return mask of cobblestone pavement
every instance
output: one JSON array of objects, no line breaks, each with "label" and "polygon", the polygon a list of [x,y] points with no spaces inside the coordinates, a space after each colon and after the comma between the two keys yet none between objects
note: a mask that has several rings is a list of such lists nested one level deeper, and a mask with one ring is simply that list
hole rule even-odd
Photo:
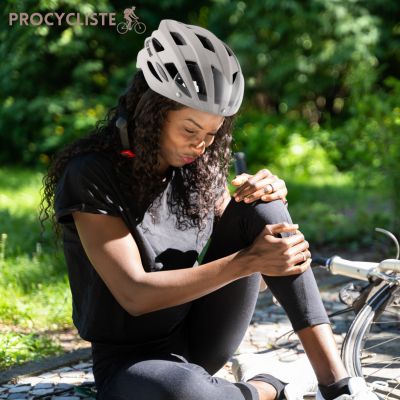
[{"label": "cobblestone pavement", "polygon": [[[96,398],[92,391],[93,377],[90,360],[40,374],[36,376],[25,376],[12,383],[0,386],[0,399],[15,399],[74,400]],[[284,335],[292,329],[283,309],[275,304],[269,291],[260,293],[252,321],[241,344],[232,358],[216,375],[235,383],[232,371],[232,361],[235,362],[235,357],[245,353],[261,353],[265,351],[270,351],[289,344],[291,348],[297,349],[299,355],[302,349],[296,335]],[[338,290],[347,279],[342,277],[334,277],[323,271],[317,271],[316,275],[320,285],[322,297],[328,313],[345,307],[338,301]],[[345,333],[351,322],[353,316],[349,313],[335,319],[333,325],[336,341],[341,344]]]}]

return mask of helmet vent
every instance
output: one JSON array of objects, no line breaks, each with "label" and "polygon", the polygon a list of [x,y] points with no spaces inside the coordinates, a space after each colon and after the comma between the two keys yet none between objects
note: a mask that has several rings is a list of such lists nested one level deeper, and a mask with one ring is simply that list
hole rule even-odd
[{"label": "helmet vent", "polygon": [[207,97],[205,85],[197,63],[196,63],[192,61],[186,61],[186,64],[188,68],[197,93],[200,100],[202,100],[206,101]]},{"label": "helmet vent", "polygon": [[238,72],[237,71],[233,74],[232,79],[232,85],[234,83]]},{"label": "helmet vent", "polygon": [[211,51],[215,52],[215,50],[212,44],[209,39],[203,36],[196,34],[196,35],[202,43],[203,47]]},{"label": "helmet vent", "polygon": [[164,66],[167,70],[172,79],[174,79],[178,72],[177,69],[173,63],[165,63]]},{"label": "helmet vent", "polygon": [[177,45],[186,45],[186,43],[182,36],[179,33],[175,32],[170,32],[171,35]]},{"label": "helmet vent", "polygon": [[228,46],[224,44],[225,47],[229,56],[232,56],[233,55],[231,51],[228,47]]},{"label": "helmet vent", "polygon": [[164,50],[164,48],[159,41],[155,38],[153,38],[152,41],[154,48],[156,52],[159,52]]},{"label": "helmet vent", "polygon": [[191,98],[190,92],[189,91],[184,81],[179,73],[177,73],[174,79],[175,83],[181,91],[187,95],[187,96]]},{"label": "helmet vent", "polygon": [[155,77],[161,82],[162,82],[162,81],[157,73],[154,68],[152,64],[152,62],[151,64],[148,60],[147,63],[147,64],[150,70]]}]

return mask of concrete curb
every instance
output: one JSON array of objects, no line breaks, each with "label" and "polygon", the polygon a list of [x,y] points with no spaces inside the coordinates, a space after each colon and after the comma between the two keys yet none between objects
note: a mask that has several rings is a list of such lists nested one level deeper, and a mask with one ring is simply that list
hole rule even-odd
[{"label": "concrete curb", "polygon": [[68,353],[63,354],[59,356],[47,358],[41,360],[29,362],[25,364],[0,372],[0,385],[5,384],[10,381],[17,384],[19,380],[27,376],[35,375],[67,365],[81,361],[89,360],[92,356],[91,347],[84,347],[86,348],[81,348]]}]

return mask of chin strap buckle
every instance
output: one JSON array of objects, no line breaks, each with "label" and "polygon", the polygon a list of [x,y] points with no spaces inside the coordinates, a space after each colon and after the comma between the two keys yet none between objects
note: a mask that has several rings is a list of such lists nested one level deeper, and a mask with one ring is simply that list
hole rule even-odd
[{"label": "chin strap buckle", "polygon": [[125,117],[121,116],[117,119],[116,123],[116,127],[118,128],[120,135],[121,140],[124,150],[120,151],[121,155],[127,158],[132,158],[136,156],[130,149],[129,151],[129,141],[127,129],[127,121]]}]

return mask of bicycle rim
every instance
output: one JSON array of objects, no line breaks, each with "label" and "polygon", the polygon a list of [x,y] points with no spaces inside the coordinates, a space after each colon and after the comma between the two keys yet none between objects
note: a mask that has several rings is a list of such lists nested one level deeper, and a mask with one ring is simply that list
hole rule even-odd
[{"label": "bicycle rim", "polygon": [[367,302],[357,315],[350,328],[344,340],[342,350],[342,358],[349,375],[365,377],[366,381],[374,386],[377,394],[380,398],[389,400],[400,399],[400,288],[385,283],[380,290]]}]

